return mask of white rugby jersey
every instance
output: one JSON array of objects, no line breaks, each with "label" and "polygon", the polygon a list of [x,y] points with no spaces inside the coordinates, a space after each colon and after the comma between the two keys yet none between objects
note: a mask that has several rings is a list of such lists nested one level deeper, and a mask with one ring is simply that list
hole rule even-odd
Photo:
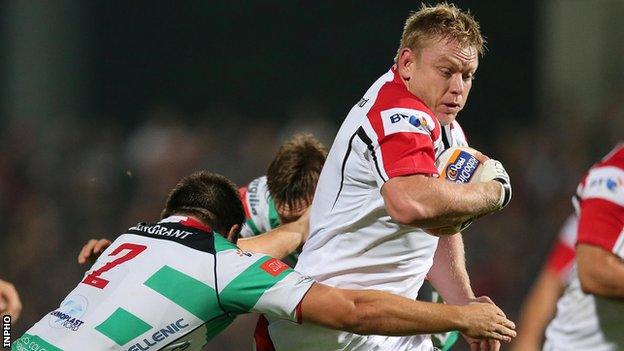
[{"label": "white rugby jersey", "polygon": [[[409,92],[393,67],[372,85],[361,100],[351,110],[339,130],[322,171],[313,201],[310,222],[310,235],[300,255],[296,269],[326,284],[342,288],[359,289],[378,289],[414,299],[432,263],[438,239],[417,228],[397,224],[388,216],[380,190],[384,183],[392,177],[415,174],[438,175],[434,162],[436,155],[443,151],[446,142],[449,146],[466,142],[461,129],[456,123],[441,130],[439,122],[421,100]],[[428,335],[405,337],[365,336],[335,331],[306,324],[299,326],[272,320],[268,328],[276,350],[431,350],[432,346]],[[443,141],[442,133],[448,133]]]},{"label": "white rugby jersey", "polygon": [[58,308],[44,317],[13,344],[12,350],[120,350],[135,351],[158,350],[200,350],[212,338],[228,326],[238,314],[250,312],[259,312],[296,322],[299,318],[297,306],[314,281],[295,272],[282,262],[267,256],[245,252],[194,219],[181,216],[172,216],[156,224],[140,224],[131,228],[117,239],[106,249],[77,286],[65,299]]},{"label": "white rugby jersey", "polygon": [[[583,293],[577,273],[576,263],[573,268],[573,279],[558,302],[556,316],[547,328],[544,350],[552,351],[571,350],[612,351],[624,349],[624,302],[599,297]],[[577,198],[579,205],[578,243],[595,245],[607,250],[624,259],[624,145],[620,145],[600,162],[591,168],[577,189]]]}]

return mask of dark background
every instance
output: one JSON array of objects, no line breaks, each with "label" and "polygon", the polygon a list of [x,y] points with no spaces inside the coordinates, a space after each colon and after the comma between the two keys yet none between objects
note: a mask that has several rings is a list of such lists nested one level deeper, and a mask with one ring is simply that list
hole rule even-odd
[{"label": "dark background", "polygon": [[[46,1],[0,1],[2,46],[0,92],[0,209],[4,227],[0,235],[0,278],[12,281],[20,292],[25,309],[13,332],[20,335],[61,301],[87,269],[76,264],[76,255],[89,237],[111,237],[138,221],[156,219],[167,193],[180,177],[200,168],[222,173],[242,185],[263,174],[281,142],[297,131],[311,131],[329,147],[342,120],[374,80],[391,68],[406,16],[421,5],[416,1],[220,1]],[[458,117],[472,146],[502,161],[511,175],[515,196],[509,207],[472,225],[465,233],[468,267],[476,294],[490,296],[516,321],[524,296],[553,243],[561,223],[572,210],[569,200],[584,170],[622,138],[624,111],[621,107],[624,63],[611,51],[622,50],[617,41],[619,21],[601,21],[624,11],[618,0],[601,0],[589,5],[580,1],[456,1],[457,6],[471,10],[480,23],[489,48],[481,62],[468,104]],[[220,351],[249,349],[255,317],[244,317],[208,347]],[[456,349],[466,349],[461,340]]]}]

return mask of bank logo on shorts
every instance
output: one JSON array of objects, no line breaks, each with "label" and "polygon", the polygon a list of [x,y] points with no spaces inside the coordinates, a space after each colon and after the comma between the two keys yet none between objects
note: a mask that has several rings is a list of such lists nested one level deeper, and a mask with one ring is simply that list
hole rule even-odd
[{"label": "bank logo on shorts", "polygon": [[48,322],[49,326],[56,329],[66,328],[76,332],[84,322],[80,319],[86,312],[88,308],[88,300],[82,295],[77,294],[68,296],[61,304],[59,308],[49,314]]},{"label": "bank logo on shorts", "polygon": [[426,113],[418,110],[403,108],[393,108],[380,112],[383,124],[385,136],[386,135],[402,132],[415,132],[428,135],[435,129],[435,123],[433,118]]},{"label": "bank logo on shorts", "polygon": [[480,163],[474,156],[467,152],[462,150],[456,150],[450,158],[448,164],[444,170],[443,174],[446,179],[458,183],[468,183],[476,172]]}]

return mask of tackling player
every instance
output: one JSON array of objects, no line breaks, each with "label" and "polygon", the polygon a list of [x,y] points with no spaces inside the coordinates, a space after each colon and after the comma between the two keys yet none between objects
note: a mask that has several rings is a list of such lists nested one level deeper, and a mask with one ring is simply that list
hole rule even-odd
[{"label": "tackling player", "polygon": [[40,320],[12,345],[13,351],[36,350],[56,351],[61,350],[200,350],[207,342],[230,324],[237,315],[249,312],[263,313],[295,323],[303,321],[362,334],[410,335],[424,330],[445,331],[457,328],[474,337],[489,337],[507,341],[515,335],[513,323],[507,320],[501,310],[490,304],[476,303],[461,307],[420,302],[379,291],[344,290],[317,283],[293,270],[277,259],[241,250],[234,244],[245,215],[236,189],[225,177],[205,172],[197,172],[179,182],[170,194],[160,222],[153,224],[139,223],[115,240],[58,308]]},{"label": "tackling player", "polygon": [[547,328],[544,351],[576,350],[616,351],[624,349],[624,334],[622,328],[624,322],[624,144],[620,144],[606,156],[589,170],[578,186],[575,200],[579,219],[576,246],[576,262],[573,268],[573,279],[558,302],[556,315]]},{"label": "tackling player", "polygon": [[572,213],[563,224],[554,247],[551,252],[545,265],[524,301],[518,325],[518,337],[513,341],[512,351],[540,351],[542,347],[545,331],[548,324],[555,315],[557,302],[567,287],[575,277],[572,268],[574,264],[574,254],[577,235],[578,221],[576,215]]},{"label": "tackling player", "polygon": [[[267,254],[282,259],[291,266],[296,265],[299,249],[309,231],[309,211],[306,212],[312,201],[319,176],[327,155],[324,145],[310,134],[297,134],[282,145],[268,168],[267,175],[254,179],[246,186],[239,189],[246,219],[240,234],[243,239],[238,241],[238,245],[243,249]],[[457,146],[468,146],[464,133],[457,120],[441,129],[442,139],[446,147]],[[84,264],[101,253],[110,243],[108,239],[92,240],[85,244],[78,257],[79,264]],[[458,332],[451,332],[432,335],[433,345],[443,350],[449,350],[458,338]],[[418,295],[420,301],[439,302],[438,295],[429,283],[425,283]],[[253,249],[247,246],[247,238],[262,235],[263,241],[255,240]],[[269,232],[283,224],[279,231]],[[260,323],[266,323],[262,318]]]},{"label": "tackling player", "polygon": [[[511,196],[510,179],[502,167],[497,169],[495,179],[482,183],[456,184],[438,179],[434,159],[446,146],[442,137],[441,126],[451,125],[466,102],[478,64],[478,55],[483,52],[483,41],[477,23],[472,16],[447,3],[431,7],[424,6],[407,19],[394,66],[373,84],[348,114],[338,133],[321,174],[313,202],[310,220],[310,233],[296,267],[322,282],[333,286],[357,289],[376,288],[414,299],[426,275],[447,303],[460,305],[475,300],[465,269],[462,240],[458,234],[438,239],[422,230],[444,227],[459,227],[466,221],[500,209],[509,202]],[[407,337],[364,336],[332,331],[315,326],[298,326],[273,320],[266,329],[277,350],[431,350],[433,346],[426,335]],[[468,339],[473,347],[490,348],[481,341]],[[485,163],[485,167],[492,167],[496,162]]]}]

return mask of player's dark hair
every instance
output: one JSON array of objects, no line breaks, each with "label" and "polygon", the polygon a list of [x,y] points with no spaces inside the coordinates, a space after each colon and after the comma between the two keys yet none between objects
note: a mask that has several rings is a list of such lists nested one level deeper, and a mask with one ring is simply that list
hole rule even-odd
[{"label": "player's dark hair", "polygon": [[161,215],[161,219],[173,215],[190,215],[196,217],[221,235],[226,236],[233,225],[241,227],[245,218],[243,206],[235,184],[224,176],[206,171],[198,171],[184,178],[178,182],[169,195],[164,209]]},{"label": "player's dark hair", "polygon": [[280,148],[276,156],[271,163],[267,172],[267,184],[271,196],[276,203],[285,205],[291,208],[295,208],[300,204],[302,200],[311,203],[321,171],[327,156],[327,151],[324,145],[310,134],[296,134],[293,138],[285,142]]}]

